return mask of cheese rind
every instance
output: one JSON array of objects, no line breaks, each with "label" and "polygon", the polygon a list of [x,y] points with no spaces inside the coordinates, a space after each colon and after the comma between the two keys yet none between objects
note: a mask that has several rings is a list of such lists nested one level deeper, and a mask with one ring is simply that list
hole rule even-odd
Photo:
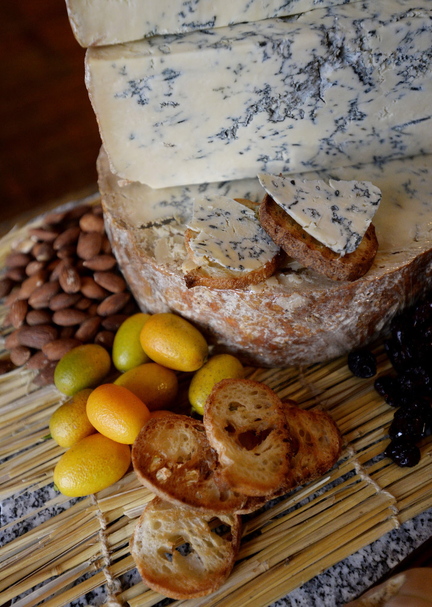
[{"label": "cheese rind", "polygon": [[268,20],[176,36],[156,37],[140,42],[87,50],[86,82],[112,169],[119,176],[144,183],[154,188],[255,177],[259,172],[280,173],[303,172],[432,152],[432,8],[429,0],[366,0],[327,9],[319,9],[285,20]]},{"label": "cheese rind", "polygon": [[309,180],[265,174],[260,174],[259,179],[262,186],[278,205],[285,211],[309,234],[336,253],[342,256],[353,252],[358,247],[372,220],[378,208],[382,196],[380,189],[369,182],[361,181],[339,181],[329,180],[328,184],[322,180]]},{"label": "cheese rind", "polygon": [[[189,187],[162,191],[158,202],[158,192],[137,184],[119,185],[119,180],[108,173],[106,160],[99,159],[99,185],[104,206],[105,219],[115,254],[136,298],[143,310],[153,312],[174,311],[189,319],[206,333],[211,343],[242,358],[246,362],[263,366],[303,365],[331,359],[369,343],[384,329],[396,314],[432,285],[432,156],[420,156],[414,159],[394,160],[384,163],[316,172],[307,176],[311,179],[369,180],[382,190],[382,201],[373,220],[380,245],[373,265],[364,277],[349,283],[332,281],[295,262],[291,262],[268,279],[247,289],[217,289],[201,286],[190,289],[186,287],[181,267],[186,255],[183,237],[186,228],[185,223],[172,217],[172,223],[168,222],[166,201],[179,202],[186,217],[191,215],[192,201]],[[258,191],[253,192],[253,182],[232,182],[229,187],[229,196],[250,197],[262,190],[256,178]],[[207,195],[216,193],[227,184],[210,184],[204,187]],[[131,220],[131,210],[135,207],[140,217],[139,223]],[[165,244],[163,257],[159,255],[162,240]],[[145,224],[146,211],[152,219]],[[157,214],[163,219],[157,224]]]},{"label": "cheese rind", "polygon": [[226,269],[243,272],[248,272],[257,269],[270,262],[279,252],[279,248],[271,239],[261,226],[257,217],[253,210],[230,198],[221,196],[214,196],[194,201],[192,219],[187,226],[197,234],[190,241],[189,246],[192,251],[196,261],[205,260],[215,263]]},{"label": "cheese rind", "polygon": [[351,0],[237,0],[209,2],[208,0],[135,0],[65,0],[72,29],[77,41],[84,47],[118,44],[156,35],[183,33],[199,29],[227,26],[235,23],[256,21],[269,18],[282,17],[297,14],[314,9],[341,4]]}]

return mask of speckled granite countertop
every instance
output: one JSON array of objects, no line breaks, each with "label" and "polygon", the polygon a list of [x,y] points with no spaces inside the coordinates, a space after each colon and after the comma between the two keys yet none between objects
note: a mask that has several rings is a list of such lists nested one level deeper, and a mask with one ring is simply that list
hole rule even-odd
[{"label": "speckled granite countertop", "polygon": [[[429,509],[378,540],[320,574],[272,605],[272,607],[340,607],[357,597],[410,554],[417,547],[432,536],[432,509]],[[49,517],[59,512],[58,508],[44,508],[44,504],[55,496],[55,491],[50,486],[33,492],[24,493],[15,498],[11,497],[0,503],[0,545],[5,544],[46,520]],[[106,597],[102,590],[90,594],[70,604],[77,607],[92,606],[96,607],[104,604]],[[129,577],[128,585],[138,582],[138,575],[135,570]],[[15,599],[11,604],[24,607],[26,599]],[[28,516],[32,511],[36,512],[34,516]],[[25,516],[25,523],[20,519]]]}]

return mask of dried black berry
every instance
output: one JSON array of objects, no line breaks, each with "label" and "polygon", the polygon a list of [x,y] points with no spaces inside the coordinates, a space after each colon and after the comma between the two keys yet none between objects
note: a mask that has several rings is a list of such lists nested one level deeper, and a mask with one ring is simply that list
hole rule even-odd
[{"label": "dried black berry", "polygon": [[376,359],[372,352],[365,350],[359,350],[355,352],[351,352],[348,356],[348,366],[351,372],[356,376],[362,378],[366,378],[373,377],[376,373],[377,368]]},{"label": "dried black berry", "polygon": [[402,373],[400,373],[398,379],[401,390],[404,395],[408,394],[412,396],[426,396],[432,393],[432,376],[428,369],[418,366],[414,368],[408,369]]},{"label": "dried black berry", "polygon": [[392,440],[387,447],[384,454],[392,460],[397,465],[401,467],[412,467],[418,464],[420,460],[420,450],[414,443],[398,440]]},{"label": "dried black berry", "polygon": [[395,416],[389,428],[389,435],[391,439],[399,439],[408,442],[418,443],[417,442],[426,436],[426,431],[427,427],[426,420],[419,416],[407,416],[403,417],[401,416],[397,417]]},{"label": "dried black berry", "polygon": [[386,402],[393,407],[399,407],[404,403],[402,402],[399,387],[397,379],[389,375],[385,375],[377,378],[374,383],[374,387],[378,394],[383,397]]}]

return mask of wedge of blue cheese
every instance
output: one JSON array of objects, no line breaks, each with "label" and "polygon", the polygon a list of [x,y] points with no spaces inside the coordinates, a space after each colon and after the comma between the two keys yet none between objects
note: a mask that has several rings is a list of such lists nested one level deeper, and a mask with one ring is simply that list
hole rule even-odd
[{"label": "wedge of blue cheese", "polygon": [[86,83],[112,170],[120,177],[156,188],[256,177],[259,172],[282,173],[305,172],[432,152],[432,2],[426,0],[365,0],[318,10],[285,19],[272,19],[172,36],[156,36],[140,42],[88,49],[86,59]]},{"label": "wedge of blue cheese", "polygon": [[65,0],[72,29],[77,40],[84,47],[107,45],[127,42],[156,35],[183,33],[195,30],[225,26],[241,22],[248,22],[297,14],[313,9],[340,4],[351,0],[229,0],[218,0],[211,2],[206,0],[115,0]]},{"label": "wedge of blue cheese", "polygon": [[[279,253],[279,247],[274,243],[261,226],[254,210],[229,197],[221,196],[214,196],[194,200],[192,219],[188,222],[187,227],[194,232],[194,237],[189,240],[189,247],[193,259],[192,264],[198,265],[208,263],[216,264],[222,268],[237,272],[250,272],[258,269],[270,262]],[[190,260],[183,263],[183,270],[188,271],[192,265]]]},{"label": "wedge of blue cheese", "polygon": [[323,180],[309,180],[266,174],[259,174],[259,181],[265,190],[281,208],[285,211],[309,234],[333,251],[343,256],[356,250],[368,228],[379,206],[382,197],[381,190],[370,182],[362,181],[335,181],[330,179],[328,183]]}]

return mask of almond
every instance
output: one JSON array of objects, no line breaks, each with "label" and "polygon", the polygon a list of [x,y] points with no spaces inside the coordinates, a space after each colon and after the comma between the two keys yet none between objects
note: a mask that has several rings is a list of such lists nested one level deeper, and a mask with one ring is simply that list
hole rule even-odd
[{"label": "almond", "polygon": [[104,288],[112,293],[120,293],[126,289],[126,283],[124,279],[120,276],[112,272],[94,272],[94,278],[95,282]]},{"label": "almond", "polygon": [[114,341],[114,337],[115,337],[114,333],[106,330],[98,332],[94,339],[94,343],[95,343],[104,347],[107,349],[111,349]]},{"label": "almond", "polygon": [[66,215],[66,211],[54,211],[47,213],[44,217],[44,225],[48,226],[52,225],[56,225],[62,222]]},{"label": "almond", "polygon": [[91,232],[81,232],[80,236],[78,240],[77,249],[77,253],[80,258],[86,260],[98,255],[101,249],[102,241],[102,235],[98,232],[93,231]]},{"label": "almond", "polygon": [[31,260],[31,255],[21,252],[11,252],[6,258],[4,264],[7,268],[20,267],[26,267]]},{"label": "almond", "polygon": [[86,204],[82,204],[75,207],[74,207],[68,211],[67,216],[66,215],[67,220],[78,220],[86,213],[91,212],[92,208],[91,206]]},{"label": "almond", "polygon": [[60,274],[59,279],[60,285],[65,293],[71,294],[72,293],[79,293],[81,286],[81,278],[77,271],[74,267],[70,266],[65,266],[62,270]]},{"label": "almond", "polygon": [[54,281],[50,282],[46,282],[42,285],[34,290],[30,296],[28,301],[30,306],[35,309],[40,309],[48,307],[50,301],[53,296],[57,294],[60,289],[60,285],[58,281]]},{"label": "almond", "polygon": [[83,261],[83,266],[94,271],[105,271],[110,270],[116,266],[116,260],[114,256],[109,254],[102,254]]},{"label": "almond", "polygon": [[77,330],[75,334],[75,338],[80,340],[86,343],[93,340],[97,333],[101,324],[101,320],[99,316],[95,316],[85,320],[80,326]]},{"label": "almond", "polygon": [[0,280],[0,298],[2,298],[8,295],[11,291],[14,285],[14,281],[9,277],[5,277]]},{"label": "almond", "polygon": [[86,213],[80,218],[79,225],[81,229],[85,232],[97,232],[103,234],[105,229],[104,224],[103,217],[96,215],[93,213]]},{"label": "almond", "polygon": [[41,227],[37,228],[31,228],[27,231],[29,235],[35,237],[38,241],[47,242],[53,242],[59,234],[58,230]]},{"label": "almond", "polygon": [[102,327],[107,330],[112,331],[117,331],[123,322],[128,318],[128,314],[115,314],[102,319]]},{"label": "almond", "polygon": [[31,326],[43,324],[48,324],[52,321],[52,316],[49,311],[44,309],[38,310],[30,310],[27,314],[25,319],[27,324]]},{"label": "almond", "polygon": [[73,226],[60,233],[56,238],[53,243],[53,248],[56,252],[66,246],[76,243],[79,237],[81,231],[79,226]]},{"label": "almond", "polygon": [[25,271],[27,276],[29,276],[29,277],[33,275],[44,268],[45,267],[45,263],[44,261],[32,260],[26,267]]},{"label": "almond", "polygon": [[74,307],[79,310],[88,310],[94,302],[90,299],[85,297],[81,297]]},{"label": "almond", "polygon": [[6,276],[15,282],[21,282],[25,279],[27,275],[25,269],[25,267],[11,267],[13,268],[8,268],[6,271]]},{"label": "almond", "polygon": [[53,322],[61,327],[65,327],[77,325],[82,323],[88,317],[87,313],[73,308],[69,308],[56,311],[53,316]]},{"label": "almond", "polygon": [[[52,269],[51,275],[50,276],[50,280],[58,280],[60,276],[60,275],[64,268],[69,267],[73,265],[73,260],[72,256],[64,259],[58,259],[56,260],[56,264]],[[51,266],[51,264],[50,263],[49,270]]]},{"label": "almond", "polygon": [[19,344],[30,348],[41,349],[43,345],[57,338],[58,332],[54,326],[46,324],[44,325],[24,326],[18,329],[18,340]]},{"label": "almond", "polygon": [[25,320],[28,309],[28,304],[27,300],[17,300],[12,304],[9,315],[9,320],[12,326],[16,329],[20,328],[23,324]]},{"label": "almond", "polygon": [[69,293],[61,292],[51,297],[49,304],[49,308],[54,311],[71,307],[78,303],[82,297],[80,293]]},{"label": "almond", "polygon": [[18,346],[10,351],[10,359],[13,364],[19,367],[25,364],[29,360],[31,356],[31,351],[29,347],[23,346]]},{"label": "almond", "polygon": [[76,245],[74,244],[69,244],[71,245],[66,245],[61,248],[57,251],[57,255],[59,259],[65,259],[73,257],[76,253]]},{"label": "almond", "polygon": [[20,344],[19,339],[19,335],[20,329],[16,329],[16,330],[12,332],[6,337],[5,342],[5,348],[10,351],[14,348],[18,347]]},{"label": "almond", "polygon": [[32,355],[29,359],[26,364],[25,363],[26,368],[31,369],[38,370],[40,369],[48,363],[48,360],[44,353],[40,349],[39,351]]},{"label": "almond", "polygon": [[18,297],[20,299],[28,299],[35,289],[43,285],[45,281],[46,277],[46,273],[44,270],[40,270],[40,271],[34,274],[22,282],[19,292]]},{"label": "almond", "polygon": [[46,365],[43,366],[37,375],[33,380],[34,384],[40,387],[54,383],[54,374],[57,363],[57,361],[48,361]]},{"label": "almond", "polygon": [[72,349],[82,344],[82,342],[77,339],[71,338],[62,338],[49,342],[42,347],[42,351],[49,361],[57,361],[61,359],[64,355]]},{"label": "almond", "polygon": [[124,292],[120,293],[116,293],[109,296],[100,303],[97,309],[97,313],[101,316],[110,316],[119,312],[124,307],[131,297],[129,292]]},{"label": "almond", "polygon": [[49,261],[53,258],[55,254],[53,248],[51,244],[47,242],[37,242],[32,249],[32,253],[34,257],[37,261]]},{"label": "almond", "polygon": [[86,297],[93,299],[99,300],[103,299],[107,296],[108,292],[95,282],[92,277],[88,276],[89,277],[83,277],[81,281],[81,293]]}]

